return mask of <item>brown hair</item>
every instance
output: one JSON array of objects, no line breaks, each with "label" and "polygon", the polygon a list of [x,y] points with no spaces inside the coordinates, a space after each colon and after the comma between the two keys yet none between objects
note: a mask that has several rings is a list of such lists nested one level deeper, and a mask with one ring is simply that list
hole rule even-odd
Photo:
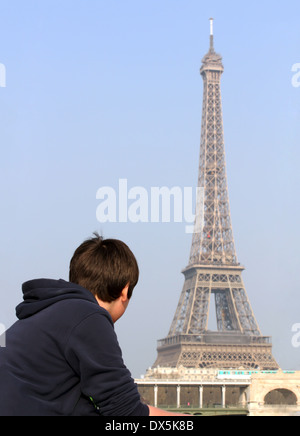
[{"label": "brown hair", "polygon": [[129,284],[128,297],[130,300],[134,288],[138,282],[139,274],[139,268],[135,257],[129,248],[124,242],[113,239],[109,239],[105,240],[95,232],[94,237],[87,240],[80,245],[76,250],[70,262],[70,271],[69,278],[70,282],[78,284],[87,289],[104,302],[111,302],[115,300],[120,296],[123,289]]}]

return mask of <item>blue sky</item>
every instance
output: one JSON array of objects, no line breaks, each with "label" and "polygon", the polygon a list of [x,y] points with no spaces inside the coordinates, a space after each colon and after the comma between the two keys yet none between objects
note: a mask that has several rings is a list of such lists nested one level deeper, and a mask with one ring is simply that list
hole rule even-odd
[{"label": "blue sky", "polygon": [[300,350],[292,347],[292,325],[300,323],[299,284],[299,187],[300,89],[292,86],[292,66],[300,61],[299,1],[255,1],[251,2],[186,0],[28,0],[0,0],[0,61],[6,68],[6,88],[0,88],[1,267],[0,290],[0,322],[8,326],[14,322],[14,308],[21,300],[21,282],[37,277],[68,278],[68,262],[77,245],[97,230],[106,236],[123,239],[135,252],[140,264],[141,278],[126,315],[116,326],[126,363],[136,377],[156,360],[156,340],[167,336],[183,284],[181,271],[188,263],[191,237],[185,233],[185,223],[101,224],[96,220],[96,191],[103,186],[118,187],[119,178],[127,178],[129,187],[177,186],[188,187],[197,184],[202,102],[202,80],[199,74],[202,59],[209,47],[209,17],[215,17],[215,49],[222,54],[225,70],[222,81],[222,88],[227,165],[232,219],[239,261],[246,267],[244,278],[248,294],[263,334],[273,336],[274,354],[282,367],[300,369]]}]

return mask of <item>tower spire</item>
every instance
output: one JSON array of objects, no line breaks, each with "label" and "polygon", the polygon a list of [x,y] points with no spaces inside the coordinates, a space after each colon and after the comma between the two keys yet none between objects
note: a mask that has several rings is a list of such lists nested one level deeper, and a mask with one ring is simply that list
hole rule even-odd
[{"label": "tower spire", "polygon": [[212,18],[210,18],[210,52],[214,52],[214,29],[213,25],[214,23],[214,19]]}]

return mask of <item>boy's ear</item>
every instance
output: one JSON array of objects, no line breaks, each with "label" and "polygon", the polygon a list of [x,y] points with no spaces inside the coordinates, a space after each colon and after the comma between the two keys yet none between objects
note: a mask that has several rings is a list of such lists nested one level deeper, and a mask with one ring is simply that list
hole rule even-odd
[{"label": "boy's ear", "polygon": [[128,300],[129,282],[122,291],[121,294],[121,300],[124,302]]}]

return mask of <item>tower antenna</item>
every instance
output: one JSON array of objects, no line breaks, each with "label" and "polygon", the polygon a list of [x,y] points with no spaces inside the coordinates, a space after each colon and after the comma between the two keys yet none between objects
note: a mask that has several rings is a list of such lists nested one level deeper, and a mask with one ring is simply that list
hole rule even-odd
[{"label": "tower antenna", "polygon": [[213,25],[214,23],[214,19],[212,18],[210,18],[210,51],[214,51],[214,29]]}]

